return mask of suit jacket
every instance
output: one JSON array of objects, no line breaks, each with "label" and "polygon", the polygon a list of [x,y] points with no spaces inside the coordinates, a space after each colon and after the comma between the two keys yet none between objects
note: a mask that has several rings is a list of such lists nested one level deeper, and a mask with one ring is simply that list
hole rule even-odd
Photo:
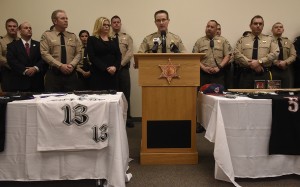
[{"label": "suit jacket", "polygon": [[[18,40],[7,45],[7,62],[11,68],[12,78],[13,79],[10,86],[10,91],[16,91],[39,92],[44,92],[44,77],[47,66],[41,57],[40,48],[40,43],[34,40],[31,40],[30,52],[30,56],[27,55],[25,47],[22,40]],[[27,67],[32,67],[35,66],[39,68],[39,70],[34,76],[30,77],[23,74]]]}]

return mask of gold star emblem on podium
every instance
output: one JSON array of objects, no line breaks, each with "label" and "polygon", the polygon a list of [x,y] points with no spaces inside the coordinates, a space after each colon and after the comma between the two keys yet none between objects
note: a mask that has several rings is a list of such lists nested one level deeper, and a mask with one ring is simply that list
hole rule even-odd
[{"label": "gold star emblem on podium", "polygon": [[177,71],[180,66],[181,65],[176,65],[172,64],[170,57],[168,60],[168,64],[164,65],[159,65],[160,69],[161,67],[162,72],[159,78],[166,78],[169,84],[170,84],[173,78],[180,78],[180,77],[177,73]]}]

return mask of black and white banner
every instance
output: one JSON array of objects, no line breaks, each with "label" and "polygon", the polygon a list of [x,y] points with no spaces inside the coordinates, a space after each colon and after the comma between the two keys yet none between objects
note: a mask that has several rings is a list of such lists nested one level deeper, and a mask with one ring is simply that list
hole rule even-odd
[{"label": "black and white banner", "polygon": [[94,95],[89,95],[79,96],[73,94],[56,97],[53,96],[41,99],[37,103],[37,115],[38,137],[37,150],[40,151],[67,150],[100,149],[102,149],[108,146],[109,134],[109,102],[105,100],[102,96]]}]

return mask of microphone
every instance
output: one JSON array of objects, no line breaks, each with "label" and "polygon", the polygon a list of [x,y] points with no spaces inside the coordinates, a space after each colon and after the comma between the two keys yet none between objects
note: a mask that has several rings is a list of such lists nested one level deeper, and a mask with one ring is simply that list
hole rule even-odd
[{"label": "microphone", "polygon": [[153,54],[154,53],[157,53],[158,49],[158,47],[160,44],[160,39],[158,38],[153,38],[153,41],[154,45],[151,50]]},{"label": "microphone", "polygon": [[179,53],[179,49],[178,48],[174,42],[175,41],[171,40],[170,48],[171,52],[175,53]]},{"label": "microphone", "polygon": [[161,31],[162,43],[162,53],[166,53],[166,31]]}]

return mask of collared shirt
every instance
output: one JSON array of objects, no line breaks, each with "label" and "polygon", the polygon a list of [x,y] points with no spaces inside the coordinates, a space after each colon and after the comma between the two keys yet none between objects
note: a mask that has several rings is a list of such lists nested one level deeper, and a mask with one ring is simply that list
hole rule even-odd
[{"label": "collared shirt", "polygon": [[[62,65],[61,60],[61,44],[59,32],[55,30],[49,30],[45,32],[42,35],[40,43],[41,55],[42,57],[50,66],[54,66],[58,68]],[[74,66],[72,67],[76,67],[76,66],[81,59],[81,46],[80,42],[75,34],[67,31],[63,31],[64,36],[66,49],[67,60],[67,64],[70,64]]]},{"label": "collared shirt", "polygon": [[[154,38],[159,38],[160,41],[163,41],[162,40],[160,32],[155,32],[145,37],[139,48],[138,53],[149,53],[153,52],[150,50],[153,48],[154,44]],[[187,51],[180,37],[170,32],[166,32],[166,43],[167,53],[172,53],[170,48],[170,44],[173,43],[178,47],[180,53],[186,53]],[[161,53],[162,51],[162,46],[160,45],[159,44],[157,53]]]},{"label": "collared shirt", "polygon": [[212,67],[216,67],[217,65],[216,66],[215,59],[219,65],[220,65],[225,56],[233,54],[232,53],[232,48],[228,40],[221,36],[215,36],[213,40],[214,44],[214,46],[212,49],[210,46],[210,39],[206,36],[199,38],[195,43],[193,49],[193,53],[205,53],[205,56],[201,59],[201,63],[207,66]]},{"label": "collared shirt", "polygon": [[[280,36],[283,50],[283,59],[288,65],[292,64],[295,60],[297,55],[296,56],[296,51],[294,46],[292,42],[286,37],[281,37]],[[278,37],[273,37],[273,41],[278,44]],[[277,60],[276,58],[275,62]]]},{"label": "collared shirt", "polygon": [[[263,66],[266,67],[270,67],[275,59],[277,59],[277,58],[279,54],[279,48],[277,44],[273,40],[271,36],[260,34],[258,37],[259,42],[258,43],[258,60],[260,60],[263,62]],[[255,37],[253,34],[249,34],[249,35],[241,37],[237,43],[236,46],[234,53],[234,58],[236,63],[240,64],[241,67],[249,67],[249,61],[252,61],[253,44],[255,39]]]},{"label": "collared shirt", "polygon": [[[122,55],[121,66],[124,66],[128,64],[133,56],[133,40],[130,35],[129,35],[125,33],[119,32],[118,35],[119,41],[119,45],[120,51]],[[114,38],[116,33],[113,32],[112,34]]]},{"label": "collared shirt", "polygon": [[[28,43],[30,47],[31,45],[31,39],[27,41],[25,41],[22,37],[21,39],[23,44],[25,48],[26,48],[25,44]],[[37,66],[32,66],[38,71],[39,73],[39,68]],[[26,75],[26,73],[28,70],[27,68],[23,73],[23,75]]]},{"label": "collared shirt", "polygon": [[8,67],[6,68],[10,68],[7,62],[6,56],[7,52],[7,44],[11,43],[14,39],[17,40],[19,40],[19,37],[15,38],[10,37],[9,35],[5,35],[1,40],[0,38],[0,67],[3,66]]},{"label": "collared shirt", "polygon": [[25,40],[21,38],[22,42],[25,48],[25,44],[28,43],[30,47],[31,45],[31,38],[29,41],[25,41]]}]

